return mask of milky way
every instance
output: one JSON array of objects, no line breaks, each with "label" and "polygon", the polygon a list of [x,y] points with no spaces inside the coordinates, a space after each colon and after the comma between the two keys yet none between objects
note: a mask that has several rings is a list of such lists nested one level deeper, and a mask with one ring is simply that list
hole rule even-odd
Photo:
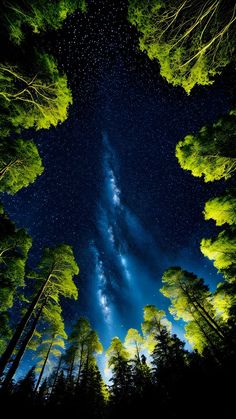
[{"label": "milky way", "polygon": [[122,189],[119,179],[119,165],[117,157],[111,145],[107,134],[103,134],[103,155],[102,159],[103,185],[101,189],[101,194],[97,209],[97,217],[98,233],[96,238],[91,242],[90,247],[94,260],[94,271],[91,275],[96,277],[95,285],[96,287],[96,295],[106,324],[108,328],[108,334],[113,333],[117,326],[117,322],[121,324],[126,323],[127,317],[127,310],[122,308],[129,306],[129,315],[135,317],[138,306],[142,310],[143,293],[148,295],[150,287],[163,269],[163,265],[164,257],[161,253],[149,232],[144,229],[139,220],[131,210],[123,203],[122,196]]}]

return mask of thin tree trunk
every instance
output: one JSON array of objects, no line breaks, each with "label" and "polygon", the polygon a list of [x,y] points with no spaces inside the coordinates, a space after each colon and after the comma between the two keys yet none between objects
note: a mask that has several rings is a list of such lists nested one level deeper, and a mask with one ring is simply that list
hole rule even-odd
[{"label": "thin tree trunk", "polygon": [[82,344],[81,349],[80,358],[79,369],[78,373],[77,380],[76,384],[78,385],[80,381],[81,372],[82,366],[82,359],[84,351],[84,344]]},{"label": "thin tree trunk", "polygon": [[50,395],[52,394],[57,381],[58,376],[60,369],[62,361],[62,355],[59,360],[59,361],[56,372],[54,380],[51,388]]},{"label": "thin tree trunk", "polygon": [[187,289],[182,285],[181,281],[179,281],[180,286],[182,290],[186,295],[189,301],[197,311],[199,314],[206,322],[212,330],[214,330],[217,335],[222,339],[226,338],[225,337],[218,329],[219,329],[219,327],[216,322],[217,327],[209,320],[212,319],[211,317],[204,308],[204,312],[202,309],[203,307],[198,303],[197,299],[192,297],[189,293]]},{"label": "thin tree trunk", "polygon": [[71,381],[74,367],[75,357],[76,354],[74,353],[70,367],[68,376],[70,381]]},{"label": "thin tree trunk", "polygon": [[37,392],[38,389],[41,382],[42,377],[48,360],[50,353],[53,343],[54,339],[54,336],[53,339],[52,339],[47,352],[43,365],[41,369],[39,377],[35,388],[35,392]]},{"label": "thin tree trunk", "polygon": [[27,311],[23,317],[22,318],[16,329],[16,330],[7,346],[7,347],[1,357],[0,362],[0,377],[1,377],[4,371],[9,360],[13,353],[18,342],[34,311],[45,291],[52,274],[54,268],[54,264],[53,267],[50,272],[44,283],[40,289],[31,303]]},{"label": "thin tree trunk", "polygon": [[204,329],[201,325],[199,321],[193,316],[194,320],[198,326],[200,330],[203,334],[211,349],[213,356],[220,365],[221,365],[221,362],[219,358],[218,357],[217,353],[218,351],[216,346],[213,342],[212,340],[207,334]]},{"label": "thin tree trunk", "polygon": [[30,341],[33,336],[34,333],[39,319],[41,315],[42,311],[45,306],[46,302],[46,299],[41,306],[34,320],[33,321],[31,326],[23,341],[13,362],[11,366],[6,375],[5,379],[3,383],[3,388],[4,388],[8,387],[18,367],[21,360]]},{"label": "thin tree trunk", "polygon": [[140,365],[141,360],[140,362],[140,356],[137,342],[136,340],[135,343],[136,349],[138,362]]},{"label": "thin tree trunk", "polygon": [[223,338],[224,337],[225,339],[225,335],[221,328],[215,320],[209,314],[204,307],[205,306],[202,306],[198,301],[197,303],[199,307],[205,314],[208,318],[213,324],[221,334]]}]

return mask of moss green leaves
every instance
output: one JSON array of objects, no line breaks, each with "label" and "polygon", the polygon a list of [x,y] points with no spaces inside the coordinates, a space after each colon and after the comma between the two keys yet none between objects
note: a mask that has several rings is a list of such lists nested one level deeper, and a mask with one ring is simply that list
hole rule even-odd
[{"label": "moss green leaves", "polygon": [[179,2],[175,0],[166,1],[158,0],[145,1],[139,0],[129,0],[129,21],[136,26],[140,34],[139,41],[141,50],[146,52],[150,59],[158,59],[161,74],[167,81],[175,86],[182,86],[189,95],[194,85],[208,85],[212,84],[215,76],[232,60],[234,53],[236,19],[234,5],[228,6],[221,0],[213,1],[183,0]]},{"label": "moss green leaves", "polygon": [[85,13],[86,9],[86,0],[58,0],[54,1],[40,0],[26,0],[22,3],[15,0],[11,0],[3,2],[2,19],[2,23],[8,32],[10,39],[17,45],[21,44],[25,37],[25,28],[28,27],[30,31],[36,34],[52,29],[56,30],[60,28],[67,17],[78,9]]},{"label": "moss green leaves", "polygon": [[60,74],[55,61],[53,57],[45,53],[37,55],[37,62],[33,66],[34,69],[27,73],[18,66],[14,66],[7,64],[0,64],[0,109],[5,115],[5,134],[13,129],[18,130],[32,128],[38,129],[47,128],[51,126],[56,126],[59,122],[63,122],[67,117],[68,108],[72,101],[71,93],[67,85],[67,80],[66,76]]},{"label": "moss green leaves", "polygon": [[205,220],[213,219],[216,223],[217,226],[221,226],[225,224],[234,225],[236,224],[236,197],[232,194],[226,193],[222,195],[211,199],[205,204],[204,214]]},{"label": "moss green leaves", "polygon": [[209,182],[222,179],[228,179],[232,176],[236,169],[235,135],[236,133],[236,121],[235,117],[231,115],[221,119],[211,127],[204,127],[195,135],[188,135],[176,145],[176,156],[180,165],[183,169],[191,171],[192,175],[196,177],[204,177],[204,182]]},{"label": "moss green leaves", "polygon": [[21,139],[17,139],[15,140],[2,140],[0,143],[0,192],[6,192],[10,194],[14,194],[22,188],[27,186],[31,183],[34,182],[37,177],[43,173],[43,165],[36,146],[33,141],[25,141]]}]

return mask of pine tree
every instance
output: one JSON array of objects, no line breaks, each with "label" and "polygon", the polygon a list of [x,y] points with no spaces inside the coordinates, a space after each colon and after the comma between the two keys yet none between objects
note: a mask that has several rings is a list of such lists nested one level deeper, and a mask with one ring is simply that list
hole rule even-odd
[{"label": "pine tree", "polygon": [[[79,271],[71,247],[67,245],[60,245],[52,249],[45,249],[41,260],[36,270],[31,273],[30,277],[36,279],[36,289],[32,300],[28,308],[16,329],[14,334],[0,360],[0,368],[2,373],[6,367],[7,363],[22,335],[25,332],[23,339],[5,379],[5,384],[9,383],[14,374],[25,351],[36,329],[39,320],[43,312],[58,302],[61,296],[69,298],[77,298],[78,294],[77,288],[73,280],[74,275],[77,275]],[[31,325],[26,329],[32,318]]]}]

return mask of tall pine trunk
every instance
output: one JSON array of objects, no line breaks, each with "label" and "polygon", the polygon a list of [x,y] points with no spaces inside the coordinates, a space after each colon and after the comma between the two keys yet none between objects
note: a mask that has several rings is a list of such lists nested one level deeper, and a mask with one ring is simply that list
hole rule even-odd
[{"label": "tall pine trunk", "polygon": [[31,303],[28,309],[18,325],[15,332],[12,337],[0,359],[0,377],[1,377],[6,367],[8,362],[14,351],[18,342],[22,335],[36,307],[44,293],[53,271],[53,267],[49,275]]},{"label": "tall pine trunk", "polygon": [[62,362],[62,356],[61,354],[59,361],[56,371],[55,377],[51,388],[50,395],[52,395],[54,389],[57,382],[58,377]]},{"label": "tall pine trunk", "polygon": [[4,388],[8,387],[18,367],[21,360],[30,341],[33,336],[34,333],[39,319],[41,315],[42,311],[45,306],[46,302],[46,300],[45,299],[39,310],[36,316],[33,321],[31,326],[22,343],[18,351],[16,356],[13,361],[12,364],[7,373],[5,379],[3,383],[3,388]]},{"label": "tall pine trunk", "polygon": [[35,388],[35,392],[37,392],[38,389],[41,382],[42,377],[48,360],[50,353],[53,343],[54,339],[54,336],[53,339],[52,339],[47,352],[43,365],[41,369],[39,377]]}]

